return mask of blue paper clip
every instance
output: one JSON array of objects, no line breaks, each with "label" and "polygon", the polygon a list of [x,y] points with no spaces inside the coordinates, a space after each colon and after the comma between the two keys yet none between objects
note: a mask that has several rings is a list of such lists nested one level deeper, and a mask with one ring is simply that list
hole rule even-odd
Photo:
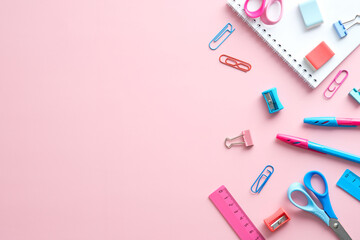
[{"label": "blue paper clip", "polygon": [[351,96],[360,104],[360,88],[358,91],[355,87],[349,94]]},{"label": "blue paper clip", "polygon": [[[268,164],[260,174],[252,185],[251,187],[251,191],[256,194],[257,193],[259,194],[269,179],[272,174],[273,174],[274,170],[273,166],[269,165]],[[255,185],[256,185],[255,191],[254,189],[253,189]],[[265,178],[266,179],[262,180],[264,176]],[[267,171],[266,172],[266,173],[263,172]],[[266,175],[267,174],[269,175]]]},{"label": "blue paper clip", "polygon": [[352,27],[357,24],[360,24],[360,22],[356,22],[354,23],[348,27],[347,28],[344,26],[345,24],[356,20],[357,17],[360,17],[360,15],[356,15],[355,18],[345,22],[341,22],[340,20],[337,22],[333,24],[333,26],[337,33],[340,38],[345,38],[343,37],[347,36],[347,30],[348,30]]},{"label": "blue paper clip", "polygon": [[267,104],[268,108],[270,114],[277,112],[283,109],[284,108],[279,99],[277,94],[277,90],[276,88],[272,88],[263,92],[262,93],[263,97],[264,97]]},{"label": "blue paper clip", "polygon": [[[223,29],[211,40],[209,44],[209,48],[212,50],[216,50],[229,36],[233,33],[235,29],[233,27],[230,23],[227,23]],[[230,32],[229,33],[223,40],[223,41],[214,48],[212,48],[211,43],[215,43],[221,39],[226,33],[226,32]],[[230,25],[230,31],[228,28]]]}]

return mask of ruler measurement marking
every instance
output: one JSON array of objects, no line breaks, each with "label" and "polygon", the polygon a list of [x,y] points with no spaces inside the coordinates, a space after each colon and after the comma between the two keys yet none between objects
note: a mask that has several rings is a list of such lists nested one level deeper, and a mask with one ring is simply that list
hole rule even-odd
[{"label": "ruler measurement marking", "polygon": [[235,232],[240,238],[242,240],[263,240],[265,239],[258,230],[235,200],[227,189],[222,185],[219,189],[212,193],[209,197],[210,199],[226,220]]},{"label": "ruler measurement marking", "polygon": [[348,169],[345,170],[345,171],[339,180],[338,179],[337,186],[338,186],[351,195],[360,201],[360,177]]}]

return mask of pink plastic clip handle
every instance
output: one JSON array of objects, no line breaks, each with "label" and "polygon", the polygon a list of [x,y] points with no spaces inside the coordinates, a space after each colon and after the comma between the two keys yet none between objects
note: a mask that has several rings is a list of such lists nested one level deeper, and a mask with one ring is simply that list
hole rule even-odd
[{"label": "pink plastic clip handle", "polygon": [[[260,17],[261,21],[265,24],[269,25],[273,25],[277,23],[281,20],[283,12],[282,0],[269,0],[269,1],[266,7],[265,8],[264,12]],[[272,4],[276,3],[274,2],[279,2],[280,6],[280,13],[277,19],[273,20],[271,20],[268,16],[268,10]]]},{"label": "pink plastic clip handle", "polygon": [[[260,17],[261,21],[265,24],[269,25],[273,25],[277,23],[281,20],[283,12],[283,9],[282,0],[267,0],[262,0],[262,3],[260,7],[255,11],[249,11],[248,8],[248,2],[251,0],[246,0],[244,6],[245,13],[251,18],[256,18]],[[271,20],[268,16],[268,10],[275,2],[279,2],[280,6],[280,13],[277,19],[273,20]]]},{"label": "pink plastic clip handle", "polygon": [[[328,87],[325,89],[324,93],[324,97],[328,99],[332,98],[336,92],[340,87],[346,79],[348,76],[348,71],[346,70],[340,70]],[[339,82],[337,80],[342,72],[346,73],[345,74],[344,78]],[[330,95],[328,94],[329,92],[330,94]]]},{"label": "pink plastic clip handle", "polygon": [[251,0],[246,0],[244,6],[245,13],[251,18],[257,18],[261,16],[264,12],[266,5],[266,0],[262,0],[262,4],[261,4],[260,8],[255,11],[249,11],[248,8],[248,2]]}]

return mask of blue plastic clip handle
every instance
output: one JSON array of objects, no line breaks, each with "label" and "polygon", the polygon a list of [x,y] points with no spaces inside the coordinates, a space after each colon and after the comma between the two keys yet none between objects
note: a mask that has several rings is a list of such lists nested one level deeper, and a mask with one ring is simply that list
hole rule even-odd
[{"label": "blue plastic clip handle", "polygon": [[360,104],[360,92],[356,89],[355,88],[348,94],[352,97]]},{"label": "blue plastic clip handle", "polygon": [[[212,50],[216,50],[231,34],[235,31],[235,28],[229,23],[227,23],[223,29],[211,40],[209,44],[209,48]],[[210,45],[213,43],[215,43],[221,39],[226,33],[226,32],[230,32],[229,33],[215,48]],[[230,31],[228,28],[230,25]]]},{"label": "blue plastic clip handle", "polygon": [[341,22],[340,19],[339,21],[333,24],[333,26],[337,33],[340,38],[345,38],[343,37],[347,36],[347,31],[345,27]]},{"label": "blue plastic clip handle", "polygon": [[[289,188],[288,189],[288,197],[291,203],[295,206],[302,210],[309,212],[320,218],[323,221],[329,226],[330,221],[329,217],[325,212],[325,211],[319,208],[315,203],[311,197],[310,197],[305,188],[301,183],[296,182],[292,184],[291,184]],[[295,192],[299,192],[306,196],[307,201],[307,205],[303,206],[296,203],[292,198],[292,193]]]},{"label": "blue plastic clip handle", "polygon": [[[330,198],[329,199],[328,185],[325,177],[321,172],[317,171],[309,171],[304,177],[304,184],[309,190],[313,192],[316,197],[318,198],[322,205],[324,210],[329,217],[334,219],[338,219],[337,218],[335,214],[331,205]],[[311,178],[315,175],[317,175],[321,177],[323,181],[325,188],[325,189],[324,193],[320,193],[315,190],[312,186],[311,182]]]},{"label": "blue plastic clip handle", "polygon": [[284,108],[279,99],[276,88],[272,88],[263,92],[262,93],[263,97],[264,97],[267,104],[268,108],[270,114],[277,112],[283,109]]}]

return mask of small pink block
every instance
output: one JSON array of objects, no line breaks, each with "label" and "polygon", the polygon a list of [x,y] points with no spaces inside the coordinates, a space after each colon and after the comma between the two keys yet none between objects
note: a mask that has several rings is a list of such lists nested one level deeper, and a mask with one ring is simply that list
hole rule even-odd
[{"label": "small pink block", "polygon": [[333,57],[335,54],[325,42],[323,41],[308,54],[306,55],[305,59],[308,64],[312,67],[314,71],[317,70]]},{"label": "small pink block", "polygon": [[243,139],[246,147],[253,146],[253,142],[250,132],[250,130],[244,130],[243,132],[242,130]]}]

